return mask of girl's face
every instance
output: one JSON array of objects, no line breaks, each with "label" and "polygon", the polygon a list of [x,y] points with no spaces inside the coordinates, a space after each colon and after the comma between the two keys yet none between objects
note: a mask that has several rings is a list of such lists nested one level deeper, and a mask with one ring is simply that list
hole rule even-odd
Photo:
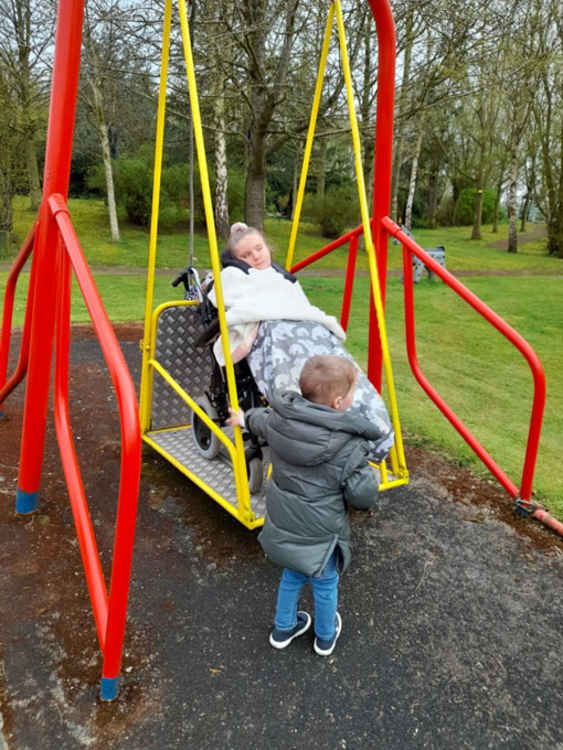
[{"label": "girl's face", "polygon": [[269,249],[262,237],[254,232],[243,237],[237,244],[234,250],[236,258],[248,263],[252,267],[261,270],[271,267],[271,254]]}]

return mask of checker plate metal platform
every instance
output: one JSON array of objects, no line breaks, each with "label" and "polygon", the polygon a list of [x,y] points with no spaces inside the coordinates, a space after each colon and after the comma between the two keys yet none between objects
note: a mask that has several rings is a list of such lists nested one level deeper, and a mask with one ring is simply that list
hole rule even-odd
[{"label": "checker plate metal platform", "polygon": [[[166,308],[159,316],[154,357],[172,377],[192,398],[197,399],[209,388],[212,374],[212,355],[209,346],[195,347],[195,341],[202,332],[203,328],[196,305],[187,305]],[[151,421],[151,429],[154,430],[189,424],[191,411],[187,405],[159,375],[155,373],[153,387]]]},{"label": "checker plate metal platform", "polygon": [[[147,433],[147,437],[166,454],[209,485],[219,495],[237,509],[237,495],[232,466],[229,458],[221,453],[214,459],[210,460],[203,457],[199,452],[192,439],[191,428],[183,427],[175,429],[171,429]],[[264,481],[261,492],[250,496],[251,507],[256,517],[261,518],[265,517],[266,505],[265,491],[266,481]]]}]

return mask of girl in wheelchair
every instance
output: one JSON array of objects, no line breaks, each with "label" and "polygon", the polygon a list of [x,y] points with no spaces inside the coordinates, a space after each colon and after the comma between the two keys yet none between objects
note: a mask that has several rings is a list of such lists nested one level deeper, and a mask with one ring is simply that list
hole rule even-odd
[{"label": "girl in wheelchair", "polygon": [[[266,404],[274,392],[285,390],[298,390],[299,377],[305,361],[313,355],[331,355],[343,357],[354,363],[359,372],[357,388],[351,409],[365,416],[379,429],[380,438],[370,442],[370,459],[377,463],[385,458],[394,441],[394,434],[387,410],[379,394],[342,345],[346,335],[337,320],[311,304],[296,277],[272,260],[270,249],[260,231],[240,222],[232,226],[227,248],[221,255],[221,283],[240,405],[243,410]],[[213,347],[215,367],[208,395],[221,427],[229,417],[222,345],[220,338],[212,278],[208,277],[202,284],[195,283],[204,330],[197,343]],[[261,446],[250,443],[248,462],[261,456]],[[193,430],[197,445],[197,429]],[[180,276],[174,283],[185,280]]]}]

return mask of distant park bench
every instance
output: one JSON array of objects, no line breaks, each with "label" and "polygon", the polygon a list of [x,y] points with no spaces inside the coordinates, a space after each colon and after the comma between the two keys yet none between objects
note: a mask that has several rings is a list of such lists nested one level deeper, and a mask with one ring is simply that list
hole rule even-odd
[{"label": "distant park bench", "polygon": [[[416,256],[412,255],[413,275],[413,279],[414,283],[418,283],[423,273],[423,270],[426,269],[429,279],[433,279],[435,275],[433,271],[429,268]],[[431,258],[441,265],[442,267],[446,268],[445,257],[445,246],[438,246],[431,249],[424,249],[431,257]]]},{"label": "distant park bench", "polygon": [[[422,276],[424,270],[426,269],[429,280],[433,279],[435,275],[433,271],[424,264],[418,257],[411,253],[413,270],[413,279],[414,283],[418,283]],[[441,266],[446,269],[445,254],[445,246],[438,246],[430,249],[424,248],[424,250]],[[404,233],[411,238],[414,239],[413,234],[402,224],[401,228]],[[398,244],[398,239],[393,241]]]}]

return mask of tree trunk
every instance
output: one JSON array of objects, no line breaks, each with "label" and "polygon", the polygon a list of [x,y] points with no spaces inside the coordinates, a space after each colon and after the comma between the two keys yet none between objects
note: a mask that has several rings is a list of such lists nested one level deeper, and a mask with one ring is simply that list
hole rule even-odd
[{"label": "tree trunk", "polygon": [[534,201],[536,176],[536,152],[534,151],[525,159],[526,191],[525,211],[522,216],[521,232],[525,231],[526,224],[530,207]]},{"label": "tree trunk", "polygon": [[505,166],[505,161],[503,158],[499,179],[496,186],[495,200],[493,210],[493,221],[491,229],[492,233],[498,233],[498,225],[500,204],[500,200],[502,191],[503,181]]},{"label": "tree trunk", "polygon": [[403,65],[403,73],[398,105],[396,121],[396,130],[395,145],[392,174],[391,205],[391,216],[395,221],[399,221],[398,210],[398,198],[401,168],[402,164],[403,140],[405,112],[407,103],[407,98],[412,48],[414,39],[413,29],[414,17],[414,11],[413,6],[409,6],[409,10],[406,20],[406,41]]},{"label": "tree trunk", "polygon": [[527,193],[524,199],[524,204],[523,204],[521,220],[520,227],[520,232],[522,233],[526,231],[526,227],[527,217],[529,210],[531,201],[531,197],[529,193]]},{"label": "tree trunk", "polygon": [[373,130],[370,126],[371,102],[374,74],[372,67],[373,63],[371,24],[365,22],[363,35],[364,53],[363,85],[359,110],[361,119],[361,126],[363,133],[362,164],[368,207],[373,205],[373,197],[374,141],[374,135]]},{"label": "tree trunk", "polygon": [[13,210],[12,206],[13,194],[6,182],[8,181],[4,178],[4,174],[0,173],[0,232],[9,233],[13,230]]},{"label": "tree trunk", "polygon": [[321,138],[319,146],[319,151],[317,165],[317,179],[316,194],[319,196],[324,196],[326,189],[326,159],[328,143],[327,138]]},{"label": "tree trunk", "polygon": [[29,133],[26,142],[26,155],[28,179],[29,186],[30,206],[33,211],[37,211],[41,202],[42,194],[37,161],[37,157],[34,137],[34,133]]},{"label": "tree trunk", "polygon": [[483,188],[478,188],[476,192],[474,207],[474,220],[471,237],[472,240],[478,240],[482,239],[481,230],[480,231],[482,216],[483,192]]},{"label": "tree trunk", "polygon": [[[563,259],[563,165],[560,165],[559,174],[558,196],[556,209],[553,215],[553,220],[548,228],[549,238],[549,248],[552,253]],[[563,118],[561,118],[559,149],[560,154],[563,147]],[[561,88],[563,94],[563,85]]]},{"label": "tree trunk", "polygon": [[[291,197],[291,204],[290,208],[291,212],[290,217],[292,221],[294,217],[299,184],[300,166],[299,154],[301,149],[297,148],[296,151],[293,164],[292,184]],[[323,183],[324,181],[324,166],[323,168]],[[317,181],[317,194],[318,192],[318,183]]]},{"label": "tree trunk", "polygon": [[226,147],[223,80],[219,81],[214,107],[216,133],[215,138],[215,218],[217,234],[226,241],[229,237],[230,227],[229,213],[227,192],[228,186],[228,176]]},{"label": "tree trunk", "polygon": [[263,231],[265,196],[266,133],[271,114],[268,117],[268,93],[265,82],[265,35],[264,20],[265,8],[261,0],[252,0],[248,5],[249,16],[246,21],[253,26],[248,36],[251,41],[252,53],[250,70],[249,119],[247,130],[247,166],[245,186],[245,217],[247,224]]},{"label": "tree trunk", "polygon": [[107,124],[105,121],[101,89],[97,86],[96,82],[90,79],[90,85],[93,92],[94,98],[98,131],[104,167],[108,212],[112,241],[118,241],[120,239],[115,198],[113,175]]},{"label": "tree trunk", "polygon": [[517,231],[516,227],[517,213],[517,199],[516,192],[518,172],[518,153],[515,147],[512,152],[511,160],[510,177],[508,188],[508,193],[507,204],[509,221],[508,242],[507,251],[510,253],[517,253]]},{"label": "tree trunk", "polygon": [[424,120],[424,116],[421,116],[418,127],[419,131],[416,143],[415,150],[412,162],[408,194],[405,211],[405,225],[409,231],[412,229],[412,210],[416,186],[419,158],[422,145]]},{"label": "tree trunk", "polygon": [[248,166],[245,191],[245,209],[246,221],[248,225],[263,231],[264,207],[265,209],[265,165],[264,144],[262,138],[254,138],[250,150],[251,158]]},{"label": "tree trunk", "polygon": [[11,170],[11,157],[6,158],[6,150],[2,149],[4,158],[0,164],[0,257],[8,255],[11,243],[11,233],[13,229],[13,209],[12,205],[13,195],[13,190]]},{"label": "tree trunk", "polygon": [[428,224],[429,228],[436,228],[437,224],[438,196],[438,168],[433,161],[428,179],[428,189],[427,212]]},{"label": "tree trunk", "polygon": [[498,222],[500,202],[500,192],[501,188],[497,185],[493,210],[493,221],[491,229],[491,233],[498,233]]}]

